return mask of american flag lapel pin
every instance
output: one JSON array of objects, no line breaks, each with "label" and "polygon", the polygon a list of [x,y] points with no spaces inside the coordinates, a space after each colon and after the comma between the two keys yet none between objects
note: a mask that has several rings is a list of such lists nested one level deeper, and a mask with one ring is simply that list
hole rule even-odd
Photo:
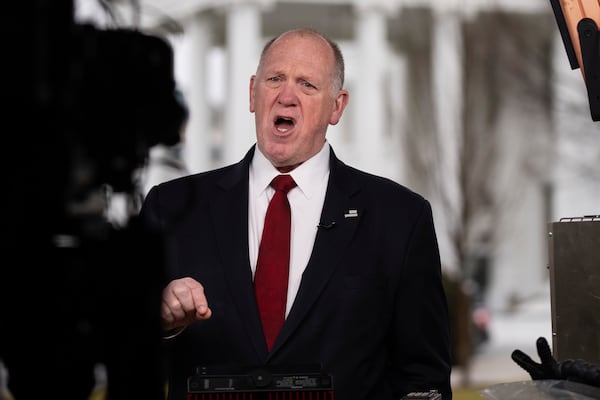
[{"label": "american flag lapel pin", "polygon": [[345,218],[349,218],[358,217],[358,211],[355,209],[349,209],[344,215]]}]

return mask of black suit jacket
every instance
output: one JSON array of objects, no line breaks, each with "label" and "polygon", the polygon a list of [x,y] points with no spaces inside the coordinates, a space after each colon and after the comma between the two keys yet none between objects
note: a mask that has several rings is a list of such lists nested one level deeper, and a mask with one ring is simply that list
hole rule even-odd
[{"label": "black suit jacket", "polygon": [[443,393],[446,400],[451,398],[450,380],[451,360],[449,321],[446,299],[442,284],[439,253],[430,204],[421,196],[390,180],[365,173],[343,164],[331,150],[329,181],[321,218],[322,223],[336,222],[332,228],[318,230],[313,252],[303,274],[297,297],[271,352],[267,351],[254,296],[248,248],[248,173],[254,150],[254,146],[241,162],[234,165],[173,180],[154,187],[147,196],[141,211],[141,218],[152,227],[166,233],[170,278],[191,277],[203,284],[212,313],[210,320],[196,322],[168,342],[170,358],[170,399],[186,400],[186,380],[198,366],[217,365],[245,366],[318,364],[332,375],[336,400],[398,400],[406,392],[436,389]]}]

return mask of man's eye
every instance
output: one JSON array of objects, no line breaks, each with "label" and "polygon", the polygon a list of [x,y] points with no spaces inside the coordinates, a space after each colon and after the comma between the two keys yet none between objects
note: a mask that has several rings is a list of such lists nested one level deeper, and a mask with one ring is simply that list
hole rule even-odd
[{"label": "man's eye", "polygon": [[280,82],[281,80],[281,78],[279,77],[272,77],[268,79],[271,82]]},{"label": "man's eye", "polygon": [[308,88],[312,88],[310,89],[314,88],[314,86],[308,82],[304,81],[303,80],[302,85],[303,87]]}]

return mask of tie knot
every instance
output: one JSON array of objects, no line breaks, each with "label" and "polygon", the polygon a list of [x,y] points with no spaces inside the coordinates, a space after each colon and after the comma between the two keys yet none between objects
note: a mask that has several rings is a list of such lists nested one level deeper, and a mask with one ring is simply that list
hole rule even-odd
[{"label": "tie knot", "polygon": [[272,180],[270,185],[277,191],[281,191],[286,194],[293,188],[296,186],[296,182],[294,180],[291,175],[278,175]]}]

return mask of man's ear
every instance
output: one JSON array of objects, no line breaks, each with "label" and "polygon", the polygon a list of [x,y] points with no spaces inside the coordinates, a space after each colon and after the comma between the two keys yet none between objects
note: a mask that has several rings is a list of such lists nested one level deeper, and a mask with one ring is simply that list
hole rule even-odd
[{"label": "man's ear", "polygon": [[338,93],[334,101],[334,107],[331,114],[329,123],[332,125],[336,125],[339,121],[349,100],[349,91],[341,89]]},{"label": "man's ear", "polygon": [[256,75],[252,75],[250,79],[249,88],[249,109],[251,113],[254,113],[255,109],[254,101],[255,93],[254,86],[256,78]]}]

